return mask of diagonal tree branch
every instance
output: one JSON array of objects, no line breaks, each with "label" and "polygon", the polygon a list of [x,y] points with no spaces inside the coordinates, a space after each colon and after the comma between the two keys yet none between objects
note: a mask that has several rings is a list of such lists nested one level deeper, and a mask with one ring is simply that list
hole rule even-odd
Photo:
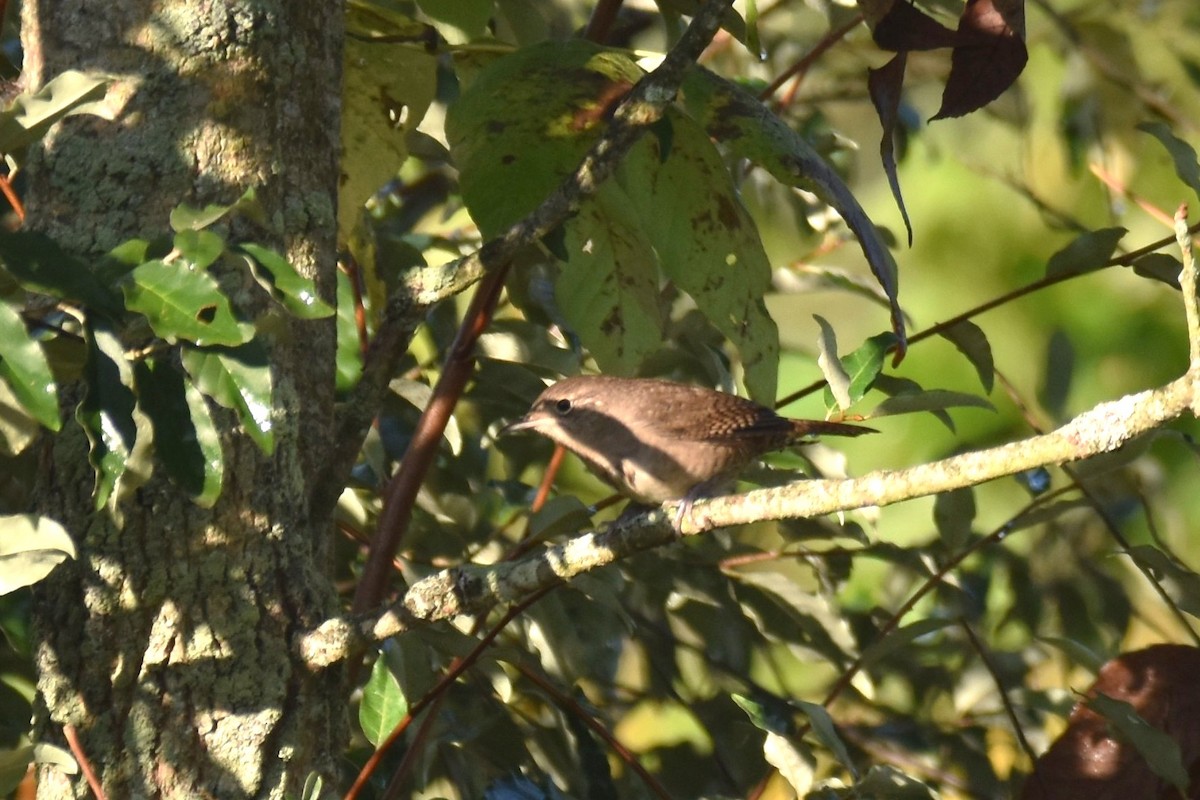
[{"label": "diagonal tree branch", "polygon": [[[1184,376],[1164,386],[1096,405],[1051,433],[902,470],[872,472],[859,478],[840,480],[801,480],[787,486],[695,502],[691,516],[682,521],[685,536],[756,521],[809,517],[872,506],[881,506],[978,484],[1040,466],[1072,462],[1108,453],[1199,406],[1197,370],[1190,370]],[[388,638],[420,624],[482,610],[498,602],[512,602],[544,588],[650,548],[668,543],[676,537],[671,524],[676,504],[607,526],[601,532],[587,533],[517,561],[485,566],[465,565],[435,573],[413,585],[400,602],[378,615],[333,618],[297,640],[303,657],[311,667],[320,668],[344,659],[356,648]]]},{"label": "diagonal tree branch", "polygon": [[383,511],[354,600],[355,609],[372,608],[384,597],[394,555],[411,519],[412,507],[454,405],[468,377],[474,345],[487,324],[507,266],[519,249],[544,237],[561,224],[615,170],[630,147],[661,116],[677,94],[683,77],[711,40],[732,0],[708,0],[658,67],[638,82],[617,106],[607,127],[577,168],[535,211],[478,250],[477,259],[487,276],[472,302],[467,325],[460,329],[430,401],[422,415],[400,468],[387,487]]}]

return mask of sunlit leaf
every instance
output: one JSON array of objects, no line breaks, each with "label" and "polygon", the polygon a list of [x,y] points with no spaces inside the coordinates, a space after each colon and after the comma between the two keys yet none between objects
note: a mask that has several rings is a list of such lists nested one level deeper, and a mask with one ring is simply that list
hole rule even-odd
[{"label": "sunlit leaf", "polygon": [[764,740],[763,751],[764,760],[776,769],[799,797],[806,796],[813,785],[815,773],[814,760],[790,739],[777,733],[769,732]]},{"label": "sunlit leaf", "polygon": [[818,340],[818,357],[817,362],[826,380],[827,387],[832,394],[841,410],[848,409],[852,403],[851,394],[851,377],[838,357],[836,334],[828,321],[819,315],[814,315],[814,319],[818,322],[820,333]]},{"label": "sunlit leaf", "polygon": [[250,437],[265,453],[270,454],[274,448],[274,436],[272,414],[273,391],[271,373],[265,349],[255,341],[237,348],[185,348],[182,352],[182,363],[199,391],[224,407],[235,411]]},{"label": "sunlit leaf", "polygon": [[[406,136],[420,124],[437,91],[438,55],[423,46],[427,40],[427,26],[375,3],[354,2],[348,5],[346,23],[349,34],[342,40],[344,45],[341,103],[341,177],[338,194],[338,230],[342,242],[349,241],[367,200],[395,177],[408,154]],[[458,3],[442,4],[447,7],[462,5]]]},{"label": "sunlit leaf", "polygon": [[76,557],[75,545],[69,534],[61,524],[47,517],[26,514],[22,515],[0,515],[0,596],[16,589],[33,584],[45,577],[52,569],[68,557]]},{"label": "sunlit leaf", "polygon": [[18,312],[7,303],[0,301],[0,377],[6,381],[11,391],[28,413],[40,423],[51,430],[58,431],[61,425],[56,384],[48,362],[39,344],[30,337]]},{"label": "sunlit leaf", "polygon": [[336,383],[338,392],[346,392],[353,388],[361,377],[363,364],[362,349],[356,316],[355,295],[348,275],[338,269],[337,276],[337,318]]},{"label": "sunlit leaf", "polygon": [[53,124],[85,104],[103,98],[109,82],[107,78],[75,71],[66,71],[51,80],[34,94],[24,93],[18,96],[7,109],[0,113],[0,151],[6,155],[14,153],[42,138]]},{"label": "sunlit leaf", "polygon": [[201,230],[185,229],[176,234],[173,241],[174,250],[192,266],[198,269],[205,269],[212,264],[221,256],[225,249],[225,243],[224,239],[211,231]]},{"label": "sunlit leaf", "polygon": [[364,734],[371,743],[377,747],[387,738],[407,713],[408,703],[398,681],[389,668],[385,658],[379,657],[375,662],[368,680],[363,689],[362,699],[359,710],[359,722]]},{"label": "sunlit leaf", "polygon": [[464,201],[485,238],[493,237],[537,207],[576,167],[606,123],[606,114],[644,73],[625,54],[607,50],[578,39],[529,46],[492,62],[478,75],[449,110],[445,129],[460,176]]},{"label": "sunlit leaf", "polygon": [[138,267],[130,274],[131,280],[122,286],[128,308],[144,315],[155,333],[170,342],[186,340],[202,345],[237,345],[249,341],[254,335],[253,326],[238,321],[228,300],[215,279],[205,271],[191,268],[184,264],[153,260]]},{"label": "sunlit leaf", "polygon": [[178,206],[171,211],[169,220],[172,230],[179,232],[186,230],[200,230],[208,227],[231,213],[239,213],[260,222],[265,220],[265,215],[257,199],[255,189],[251,187],[245,191],[239,199],[230,204],[211,204],[199,209],[190,206],[185,203]]},{"label": "sunlit leaf", "polygon": [[252,273],[261,285],[292,314],[302,319],[314,319],[326,317],[333,313],[334,309],[317,295],[315,284],[311,279],[302,276],[289,261],[274,251],[256,244],[244,243],[238,247],[245,254]]},{"label": "sunlit leaf", "polygon": [[[756,225],[744,207],[720,155],[699,123],[670,109],[656,130],[659,136],[645,136],[631,149],[616,175],[636,224],[650,242],[663,275],[693,298],[701,312],[730,341],[739,355],[749,396],[763,403],[774,402],[778,372],[779,347],[777,326],[768,314],[762,297],[770,291],[771,269]],[[657,285],[646,303],[658,298]],[[647,276],[657,282],[656,272]],[[669,145],[663,141],[669,131]]]},{"label": "sunlit leaf", "polygon": [[855,235],[874,274],[890,300],[893,331],[897,336],[895,359],[901,360],[906,350],[905,324],[898,300],[898,278],[896,264],[882,237],[854,195],[836,173],[803,138],[750,94],[706,70],[698,68],[690,71],[683,85],[683,96],[689,113],[704,125],[711,134],[738,155],[760,165],[781,183],[811,190],[839,212]]}]

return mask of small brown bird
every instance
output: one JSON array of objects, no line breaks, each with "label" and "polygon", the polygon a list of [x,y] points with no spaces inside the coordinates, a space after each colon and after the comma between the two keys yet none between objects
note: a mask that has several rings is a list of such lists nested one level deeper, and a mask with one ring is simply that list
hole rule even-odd
[{"label": "small brown bird", "polygon": [[542,392],[525,417],[505,427],[500,434],[522,431],[538,432],[578,455],[596,474],[623,493],[643,503],[658,504],[672,499],[689,501],[717,492],[755,458],[819,434],[856,436],[877,431],[867,427],[840,423],[785,418],[758,403],[726,393],[662,380],[588,376],[563,379]]}]

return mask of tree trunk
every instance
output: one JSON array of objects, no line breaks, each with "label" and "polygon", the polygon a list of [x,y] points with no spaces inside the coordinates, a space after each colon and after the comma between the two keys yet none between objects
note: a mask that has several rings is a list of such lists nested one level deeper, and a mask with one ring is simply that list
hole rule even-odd
[{"label": "tree trunk", "polygon": [[[325,570],[330,520],[307,517],[309,486],[332,430],[335,329],[329,319],[313,322],[290,321],[269,340],[274,396],[275,453],[265,456],[239,428],[232,414],[216,413],[226,457],[224,490],[213,509],[202,509],[157,473],[113,508],[95,512],[86,438],[72,423],[45,449],[36,510],[62,522],[75,538],[80,554],[36,587],[40,739],[62,743],[62,726],[73,725],[110,798],[294,797],[313,771],[329,779],[344,739],[342,676],[337,670],[308,674],[289,647],[292,635],[331,613],[335,599]],[[150,239],[168,233],[168,213],[177,204],[231,203],[253,186],[266,212],[267,229],[237,222],[231,235],[278,248],[331,299],[334,283],[342,5],[312,0],[25,0],[22,19],[26,83],[31,89],[69,68],[116,76],[105,102],[112,121],[84,115],[67,120],[29,161],[28,227],[44,231],[78,256],[92,257],[133,236]],[[81,778],[45,766],[40,773],[39,797],[91,796]]]}]

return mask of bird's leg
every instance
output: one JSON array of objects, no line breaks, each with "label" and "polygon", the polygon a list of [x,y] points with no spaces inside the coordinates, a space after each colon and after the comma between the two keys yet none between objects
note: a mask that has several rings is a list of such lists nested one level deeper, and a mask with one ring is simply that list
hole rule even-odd
[{"label": "bird's leg", "polygon": [[673,519],[673,527],[677,536],[682,536],[682,521],[691,514],[694,501],[701,499],[707,499],[724,494],[729,485],[729,478],[724,475],[720,475],[693,486],[681,500]]}]

